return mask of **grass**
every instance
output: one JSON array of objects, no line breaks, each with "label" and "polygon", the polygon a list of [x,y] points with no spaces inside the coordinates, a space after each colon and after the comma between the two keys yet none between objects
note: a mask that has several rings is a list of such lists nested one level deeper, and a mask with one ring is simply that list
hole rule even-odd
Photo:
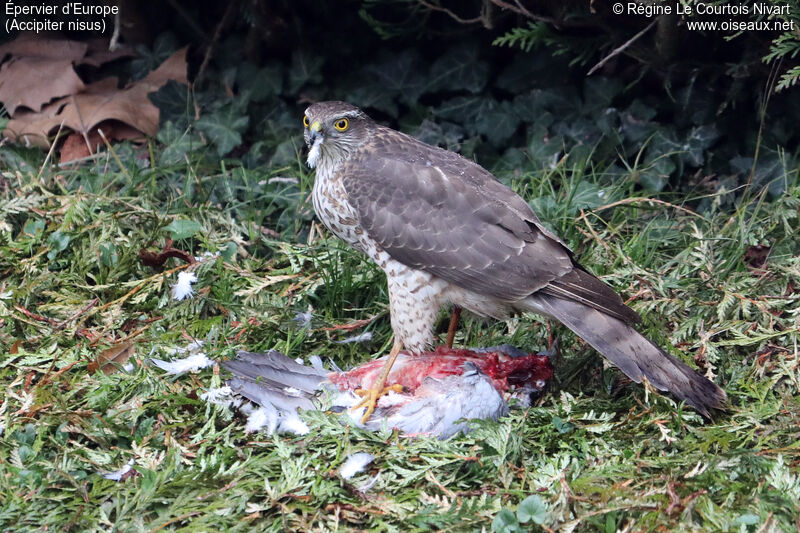
[{"label": "grass", "polygon": [[[622,293],[645,318],[646,333],[726,388],[732,410],[709,424],[688,408],[630,382],[562,327],[553,330],[563,343],[555,383],[538,405],[493,423],[478,423],[473,433],[444,442],[362,432],[323,414],[307,414],[312,433],[304,437],[247,435],[241,416],[197,398],[204,389],[220,385],[225,377],[218,366],[175,378],[146,364],[149,355],[202,338],[212,359],[226,360],[238,349],[280,349],[294,358],[320,354],[348,367],[386,349],[391,338],[383,273],[320,230],[307,199],[313,177],[301,163],[286,168],[254,170],[146,163],[124,144],[115,155],[74,171],[42,167],[43,155],[3,146],[4,171],[0,182],[0,382],[5,392],[0,409],[0,531],[83,531],[486,530],[633,531],[788,531],[800,528],[800,451],[798,330],[800,271],[800,187],[794,174],[785,195],[771,200],[758,193],[731,206],[732,193],[698,190],[649,202],[635,188],[635,173],[612,186],[590,164],[521,173],[512,183],[574,249],[583,263]],[[466,346],[509,342],[532,351],[546,346],[547,326],[528,316],[500,324],[466,320],[455,342]],[[174,247],[205,258],[192,266],[171,258],[159,269],[142,264],[139,250],[159,251],[170,236]],[[109,346],[132,345],[131,372],[93,372],[92,364]],[[345,482],[336,473],[347,453],[368,451],[377,456],[369,471]],[[179,303],[169,296],[177,271],[187,269],[198,275],[197,297]],[[517,506],[533,494],[545,508],[541,526],[515,524]],[[359,320],[375,335],[369,344],[333,344],[353,332],[336,328]],[[135,474],[117,483],[99,476],[135,459]],[[304,328],[292,318],[310,310],[313,320]],[[357,488],[377,472],[381,477],[370,491]],[[765,264],[759,263],[757,245],[769,247]],[[703,204],[700,214],[681,206]]]}]

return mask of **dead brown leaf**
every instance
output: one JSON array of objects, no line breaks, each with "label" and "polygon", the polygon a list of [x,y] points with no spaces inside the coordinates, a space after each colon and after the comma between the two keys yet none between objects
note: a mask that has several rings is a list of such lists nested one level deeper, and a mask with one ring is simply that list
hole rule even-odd
[{"label": "dead brown leaf", "polygon": [[70,40],[39,38],[26,35],[0,46],[0,60],[9,55],[15,57],[34,57],[78,61],[85,56],[90,47],[89,43]]},{"label": "dead brown leaf", "polygon": [[99,132],[102,131],[103,135],[110,141],[115,140],[124,140],[143,139],[143,134],[138,130],[118,121],[109,120],[102,122],[92,129],[85,137],[81,134],[77,132],[70,133],[65,140],[60,149],[60,162],[64,163],[85,158],[95,153],[100,146],[105,144]]},{"label": "dead brown leaf", "polygon": [[114,120],[127,125],[149,136],[154,136],[158,129],[159,109],[146,97],[149,93],[157,90],[169,80],[174,80],[180,83],[187,83],[186,70],[186,47],[175,53],[158,68],[142,80],[135,82],[125,89],[116,89],[116,78],[109,78],[87,86],[84,92],[59,99],[43,107],[40,113],[21,113],[8,123],[3,135],[9,139],[48,148],[48,137],[57,130],[61,125],[88,137],[92,130],[105,121]]},{"label": "dead brown leaf", "polygon": [[764,245],[749,246],[743,257],[743,260],[749,269],[756,275],[762,275],[767,273],[767,271],[764,267],[771,251],[771,247]]},{"label": "dead brown leaf", "polygon": [[193,256],[188,252],[174,248],[172,239],[167,238],[161,252],[153,252],[144,248],[139,251],[140,260],[147,266],[154,267],[162,267],[168,258],[177,258],[182,260],[189,264],[193,264],[196,262]]},{"label": "dead brown leaf", "polygon": [[93,39],[86,42],[89,46],[85,56],[79,59],[76,64],[93,66],[98,67],[106,63],[125,57],[131,57],[137,55],[130,46],[124,45],[120,45],[114,51],[109,50],[109,43],[108,39]]},{"label": "dead brown leaf", "polygon": [[21,57],[10,60],[0,67],[0,99],[4,104],[10,115],[14,115],[18,107],[25,107],[37,112],[41,110],[43,105],[56,98],[80,92],[85,88],[84,84],[74,71],[72,59],[38,57]]},{"label": "dead brown leaf", "polygon": [[100,353],[97,358],[88,365],[87,369],[91,374],[101,370],[107,375],[116,372],[120,366],[126,363],[135,352],[134,345],[132,342],[128,342],[113,346]]}]

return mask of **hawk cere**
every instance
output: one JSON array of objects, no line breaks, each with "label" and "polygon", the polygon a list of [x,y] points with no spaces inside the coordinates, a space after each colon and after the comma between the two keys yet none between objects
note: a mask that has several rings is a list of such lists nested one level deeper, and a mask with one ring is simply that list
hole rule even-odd
[{"label": "hawk cere", "polygon": [[723,409],[727,400],[725,391],[638,333],[633,327],[641,318],[608,286],[580,266],[567,246],[544,226],[526,202],[479,165],[455,153],[434,147],[372,121],[363,111],[347,103],[333,101],[310,105],[303,116],[305,142],[309,148],[308,165],[317,170],[312,199],[317,216],[334,234],[375,261],[387,275],[394,343],[381,374],[365,395],[366,420],[382,392],[395,357],[404,347],[415,354],[424,350],[433,342],[433,327],[441,307],[451,303],[481,316],[502,319],[513,313],[529,311],[555,318],[576,333],[637,383],[645,378],[659,390],[671,392],[708,417],[712,409]]}]

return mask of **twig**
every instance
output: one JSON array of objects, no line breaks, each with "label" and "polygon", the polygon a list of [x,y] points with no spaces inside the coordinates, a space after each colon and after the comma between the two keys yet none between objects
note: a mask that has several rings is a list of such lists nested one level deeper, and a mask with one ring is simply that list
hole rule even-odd
[{"label": "twig", "polygon": [[536,21],[545,22],[559,27],[559,22],[552,18],[534,14],[523,7],[519,0],[515,0],[516,6],[502,0],[491,0],[491,2],[502,9],[506,9]]},{"label": "twig", "polygon": [[[612,255],[611,250],[609,246],[596,232],[593,227],[589,222],[586,216],[584,209],[580,209],[580,215],[579,219],[583,221],[591,234],[591,237],[599,244],[603,247],[610,256]],[[585,236],[587,234],[579,229]]]},{"label": "twig", "polygon": [[354,321],[354,322],[347,324],[341,324],[329,327],[324,327],[318,329],[321,331],[338,331],[342,330],[347,331],[351,331],[367,325],[373,322],[374,320],[383,315],[383,313],[380,313],[368,318]]},{"label": "twig", "polygon": [[40,169],[36,179],[38,181],[41,177],[45,168],[48,164],[52,156],[53,152],[55,148],[56,142],[58,139],[64,126],[64,122],[63,119],[60,125],[59,129],[53,141],[50,146],[48,153]]},{"label": "twig", "polygon": [[611,59],[629,47],[634,42],[642,36],[655,25],[659,18],[654,18],[654,20],[647,26],[619,47],[617,48],[588,71],[587,76],[589,76],[604,65]]},{"label": "twig", "polygon": [[227,26],[229,20],[238,2],[233,1],[229,3],[226,11],[216,28],[213,36],[197,74],[195,78],[195,82],[200,81],[208,65],[221,35],[222,29]]},{"label": "twig", "polygon": [[14,308],[22,313],[26,316],[36,321],[46,323],[54,327],[56,327],[58,323],[55,319],[34,313],[20,305],[15,305]]},{"label": "twig", "polygon": [[147,285],[150,281],[160,277],[165,277],[174,273],[185,269],[193,265],[191,264],[185,264],[157,274],[149,277],[143,280],[136,286],[121,297],[105,304],[97,309],[95,312],[102,311],[115,304],[122,303],[134,295]]},{"label": "twig", "polygon": [[419,3],[430,10],[435,11],[443,12],[457,22],[463,24],[473,24],[479,22],[486,24],[484,13],[476,17],[469,19],[463,19],[447,8],[430,3],[425,0],[418,0]]},{"label": "twig", "polygon": [[119,46],[120,30],[121,22],[119,9],[114,16],[114,27],[112,35],[110,39],[108,49],[111,51],[115,51]]},{"label": "twig", "polygon": [[87,312],[99,302],[99,298],[94,298],[83,308],[71,316],[54,325],[57,330],[63,329],[69,322],[71,322],[76,319],[80,316]]}]

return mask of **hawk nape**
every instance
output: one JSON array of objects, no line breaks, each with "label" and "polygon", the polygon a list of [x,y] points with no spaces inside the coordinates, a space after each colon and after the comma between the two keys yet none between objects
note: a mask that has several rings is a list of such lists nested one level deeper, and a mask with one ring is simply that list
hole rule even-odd
[{"label": "hawk nape", "polygon": [[387,275],[394,343],[382,373],[365,395],[366,419],[383,391],[390,367],[403,346],[415,354],[432,344],[434,323],[441,307],[449,302],[480,315],[501,319],[513,312],[530,311],[553,317],[570,328],[637,383],[645,378],[659,390],[671,392],[709,418],[711,409],[724,409],[727,399],[724,390],[663,350],[632,328],[641,318],[608,286],[579,265],[566,245],[545,227],[526,202],[479,165],[456,154],[427,144],[374,122],[363,111],[345,102],[321,102],[308,107],[303,118],[305,141],[309,148],[308,164],[317,170],[312,197],[316,214],[333,233],[377,263]]}]

